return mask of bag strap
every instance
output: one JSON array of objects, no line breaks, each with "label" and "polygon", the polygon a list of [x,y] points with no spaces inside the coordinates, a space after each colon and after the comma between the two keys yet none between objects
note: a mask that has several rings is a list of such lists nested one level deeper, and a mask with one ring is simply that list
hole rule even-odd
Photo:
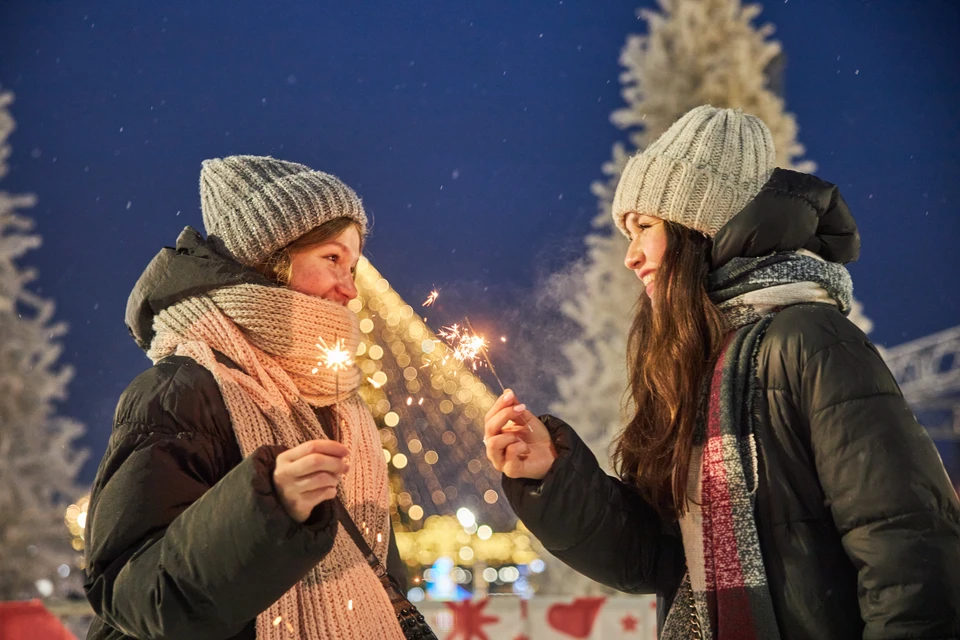
[{"label": "bag strap", "polygon": [[337,513],[338,520],[364,556],[378,578],[382,579],[389,576],[386,569],[367,542],[338,495],[335,502],[334,507]]},{"label": "bag strap", "polygon": [[[369,545],[342,501],[338,492],[333,505],[338,520],[349,535],[359,550],[365,557],[370,566],[381,581],[385,578],[392,580],[384,566]],[[317,417],[325,434],[329,439],[334,440],[330,427],[319,413]],[[337,410],[331,411],[333,420],[338,420]],[[334,428],[334,432],[339,431]]]}]

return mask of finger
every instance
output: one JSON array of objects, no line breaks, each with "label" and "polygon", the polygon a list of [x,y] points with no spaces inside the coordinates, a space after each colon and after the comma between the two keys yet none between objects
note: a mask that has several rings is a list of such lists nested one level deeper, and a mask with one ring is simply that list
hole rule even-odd
[{"label": "finger", "polygon": [[506,389],[497,399],[485,415],[484,420],[485,422],[491,416],[498,412],[503,408],[517,402],[517,399],[514,393],[511,389]]},{"label": "finger", "polygon": [[293,478],[300,478],[311,475],[318,472],[326,472],[338,474],[345,474],[349,469],[349,464],[344,458],[331,456],[318,453],[312,453],[290,463],[285,471],[287,475]]},{"label": "finger", "polygon": [[279,454],[277,460],[287,462],[292,462],[312,453],[318,453],[341,458],[349,455],[349,449],[344,445],[336,441],[324,439],[313,439],[300,444]]},{"label": "finger", "polygon": [[336,488],[339,483],[340,475],[328,472],[318,472],[309,476],[302,477],[297,479],[294,484],[295,488],[302,495],[319,489],[323,489],[332,487]]},{"label": "finger", "polygon": [[517,437],[512,434],[502,434],[494,436],[487,440],[486,450],[488,458],[497,470],[501,471],[504,460],[504,453],[506,448],[517,441]]},{"label": "finger", "polygon": [[521,440],[507,446],[504,451],[504,455],[505,461],[511,461],[517,459],[521,459],[521,457],[530,453],[530,449],[529,445]]},{"label": "finger", "polygon": [[497,414],[493,414],[486,420],[484,426],[485,436],[486,440],[493,436],[498,435],[509,422],[522,419],[523,414],[521,409],[519,413],[516,408],[523,407],[525,410],[525,405],[520,404],[503,407]]},{"label": "finger", "polygon": [[337,494],[336,487],[326,487],[303,493],[299,497],[299,501],[307,506],[312,507],[324,501],[335,498]]}]

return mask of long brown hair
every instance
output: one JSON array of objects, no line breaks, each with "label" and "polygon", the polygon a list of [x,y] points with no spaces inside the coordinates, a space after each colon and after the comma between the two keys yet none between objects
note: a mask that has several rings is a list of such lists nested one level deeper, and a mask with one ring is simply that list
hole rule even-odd
[{"label": "long brown hair", "polygon": [[[258,264],[253,267],[262,275],[282,286],[289,284],[292,274],[292,264],[291,253],[297,250],[306,249],[329,241],[336,237],[352,225],[360,232],[361,228],[357,222],[347,217],[338,217],[320,225],[300,236]],[[361,253],[363,248],[364,239],[361,233],[360,246]]]},{"label": "long brown hair", "polygon": [[644,498],[663,516],[678,519],[686,510],[688,477],[694,432],[700,408],[702,380],[710,372],[721,346],[725,331],[722,313],[710,300],[706,290],[711,240],[700,233],[665,220],[667,243],[662,263],[658,268],[655,304],[645,295],[641,295],[628,340],[629,397],[635,412],[616,443],[613,459],[616,470],[622,479],[636,487]]}]

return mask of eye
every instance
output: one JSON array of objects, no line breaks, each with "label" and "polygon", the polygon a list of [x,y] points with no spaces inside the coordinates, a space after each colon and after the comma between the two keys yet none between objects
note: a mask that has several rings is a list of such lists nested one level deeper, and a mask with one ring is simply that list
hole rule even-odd
[{"label": "eye", "polygon": [[333,263],[337,263],[339,260],[339,255],[337,254],[330,254],[332,255],[325,256],[325,259],[331,260]]}]

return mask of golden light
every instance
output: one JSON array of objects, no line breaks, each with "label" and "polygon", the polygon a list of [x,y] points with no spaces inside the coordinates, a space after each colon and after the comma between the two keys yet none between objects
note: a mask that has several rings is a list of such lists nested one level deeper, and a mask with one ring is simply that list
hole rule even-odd
[{"label": "golden light", "polygon": [[435,302],[438,297],[439,293],[437,290],[432,290],[425,301],[422,304],[423,307],[429,307]]},{"label": "golden light", "polygon": [[403,453],[399,453],[393,456],[393,464],[396,468],[401,469],[405,468],[408,463],[408,459]]},{"label": "golden light", "polygon": [[391,411],[386,413],[384,417],[384,424],[389,427],[396,427],[399,423],[400,419],[398,413]]},{"label": "golden light", "polygon": [[[319,337],[320,342],[316,345],[321,351],[321,359],[318,363],[318,365],[337,372],[348,369],[353,363],[352,357],[350,352],[344,349],[344,343],[343,339],[337,339],[332,346],[327,344],[323,337]],[[315,374],[319,369],[314,369]]]},{"label": "golden light", "polygon": [[414,520],[419,520],[423,517],[424,513],[422,508],[418,505],[413,505],[408,511],[409,517]]}]

